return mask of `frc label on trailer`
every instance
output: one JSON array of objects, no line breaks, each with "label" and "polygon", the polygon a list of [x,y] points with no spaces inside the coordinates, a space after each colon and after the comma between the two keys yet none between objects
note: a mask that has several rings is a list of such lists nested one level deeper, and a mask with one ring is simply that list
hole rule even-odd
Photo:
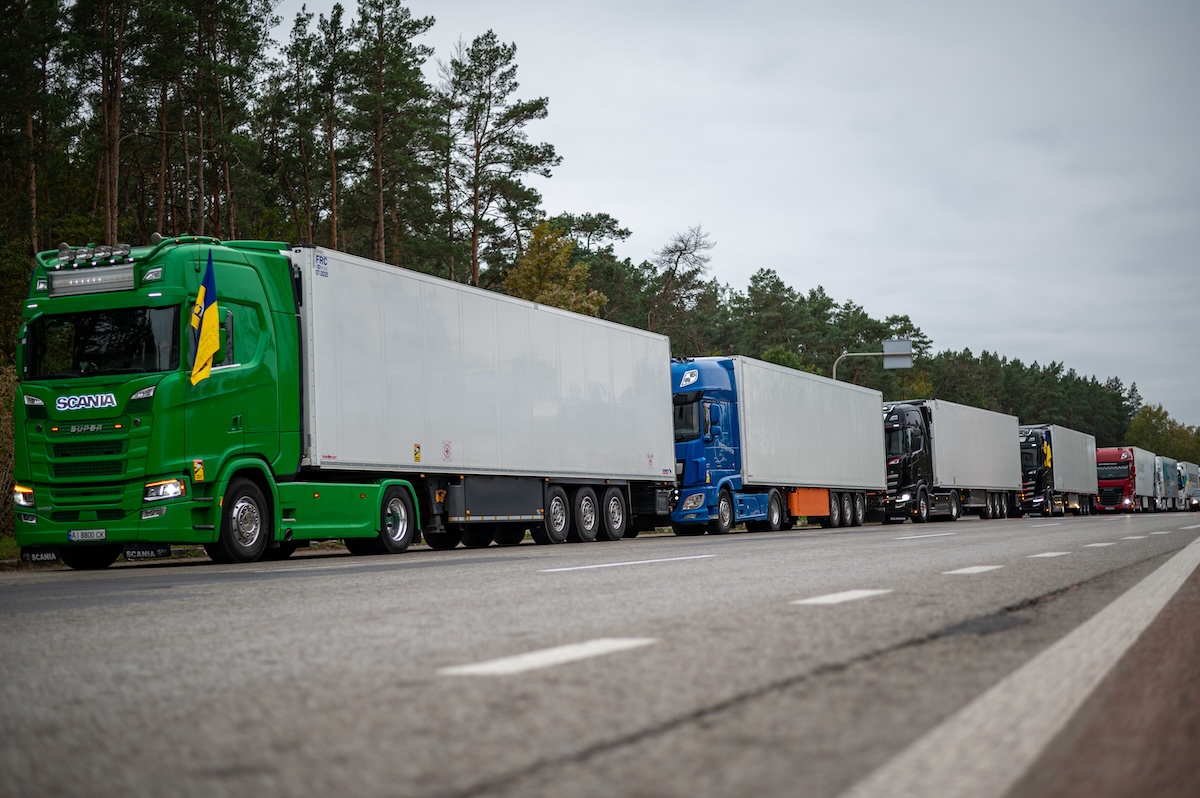
[{"label": "frc label on trailer", "polygon": [[56,399],[56,409],[62,411],[117,407],[115,395],[111,393],[101,394],[70,396],[61,396]]}]

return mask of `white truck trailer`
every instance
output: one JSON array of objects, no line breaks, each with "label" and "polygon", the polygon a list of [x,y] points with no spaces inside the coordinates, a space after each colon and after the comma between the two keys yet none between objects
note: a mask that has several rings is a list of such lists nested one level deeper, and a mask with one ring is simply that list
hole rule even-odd
[{"label": "white truck trailer", "polygon": [[866,494],[884,487],[883,449],[878,416],[880,392],[741,356],[675,360],[671,368],[674,394],[676,455],[680,501],[671,517],[676,534],[722,533],[743,522],[751,529],[774,530],[791,526],[799,517],[820,518],[824,526],[861,526],[866,516]]},{"label": "white truck trailer", "polygon": [[1200,489],[1200,466],[1194,463],[1183,461],[1178,462],[1179,480],[1178,509],[1189,509],[1191,495]]},{"label": "white truck trailer", "polygon": [[885,522],[900,522],[910,517],[919,524],[934,515],[954,520],[966,511],[988,519],[1006,517],[1017,500],[1021,485],[1021,475],[1017,417],[941,400],[916,400],[883,404],[883,415],[887,462],[887,491],[875,497],[873,504],[883,515]]},{"label": "white truck trailer", "polygon": [[1031,513],[1060,516],[1069,511],[1077,515],[1091,514],[1094,508],[1097,491],[1096,445],[1094,436],[1054,424],[1023,425],[1019,428],[1021,452],[1022,486],[1017,514]]},{"label": "white truck trailer", "polygon": [[303,468],[308,479],[338,471],[403,476],[412,483],[422,511],[424,539],[434,548],[518,543],[529,529],[536,541],[618,539],[667,521],[674,485],[669,343],[666,337],[316,247],[297,247],[290,252],[302,293],[300,320],[303,364]]}]

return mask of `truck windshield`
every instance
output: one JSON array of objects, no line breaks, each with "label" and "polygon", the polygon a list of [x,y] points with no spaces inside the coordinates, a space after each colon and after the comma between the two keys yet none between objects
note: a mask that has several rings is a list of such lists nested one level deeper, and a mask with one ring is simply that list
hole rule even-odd
[{"label": "truck windshield", "polygon": [[1097,475],[1099,479],[1115,480],[1116,479],[1127,479],[1129,476],[1129,463],[1099,463],[1097,466]]},{"label": "truck windshield", "polygon": [[179,366],[179,307],[163,308],[134,308],[112,309],[41,317],[29,324],[27,352],[28,379],[49,379],[173,371]]},{"label": "truck windshield", "polygon": [[701,423],[702,416],[701,411],[701,401],[697,398],[696,400],[680,404],[675,404],[673,408],[674,428],[674,438],[676,442],[690,441],[699,438],[702,432]]},{"label": "truck windshield", "polygon": [[1023,471],[1037,468],[1039,464],[1038,459],[1038,452],[1036,447],[1022,447],[1021,452],[1021,463]]}]

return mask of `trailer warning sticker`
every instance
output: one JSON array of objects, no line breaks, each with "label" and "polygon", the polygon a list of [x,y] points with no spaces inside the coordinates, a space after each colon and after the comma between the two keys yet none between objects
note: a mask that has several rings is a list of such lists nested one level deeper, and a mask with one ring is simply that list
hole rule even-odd
[{"label": "trailer warning sticker", "polygon": [[442,445],[443,446],[442,451],[444,461],[452,461],[452,445],[451,441],[445,440]]},{"label": "trailer warning sticker", "polygon": [[414,463],[421,463],[421,444],[413,444],[413,459]]}]

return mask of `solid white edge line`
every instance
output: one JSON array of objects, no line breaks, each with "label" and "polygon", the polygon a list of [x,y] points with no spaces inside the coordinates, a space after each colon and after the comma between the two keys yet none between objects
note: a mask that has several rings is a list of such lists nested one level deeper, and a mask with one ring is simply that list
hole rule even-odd
[{"label": "solid white edge line", "polygon": [[894,591],[887,589],[857,589],[792,601],[791,605],[824,605],[837,604],[889,593]]},{"label": "solid white edge line", "polygon": [[944,533],[936,533],[920,535],[905,536],[893,538],[895,540],[906,540],[935,537],[956,535],[959,533],[953,532],[946,532]]},{"label": "solid white edge line", "polygon": [[442,668],[437,671],[441,675],[510,675],[572,662],[653,644],[658,640],[651,638],[599,638],[581,643],[564,645],[472,664]]},{"label": "solid white edge line", "polygon": [[1061,522],[1054,522],[1056,523],[1037,524],[1031,525],[1030,529],[1031,528],[1038,528],[1056,526],[1061,525]]},{"label": "solid white edge line", "polygon": [[839,798],[887,798],[936,795],[945,798],[1001,798],[1027,771],[1043,751],[1200,564],[1200,540],[1195,541],[1086,622],[995,685],[847,791]]},{"label": "solid white edge line", "polygon": [[611,563],[595,564],[580,566],[545,569],[538,570],[542,573],[549,573],[593,569],[614,567],[632,565],[702,559],[715,557],[717,555],[711,554],[697,555],[636,561],[630,561]]},{"label": "solid white edge line", "polygon": [[943,575],[954,575],[963,574],[965,575],[983,573],[1003,568],[1005,566],[993,565],[986,566],[971,566],[954,570],[942,572]]}]

